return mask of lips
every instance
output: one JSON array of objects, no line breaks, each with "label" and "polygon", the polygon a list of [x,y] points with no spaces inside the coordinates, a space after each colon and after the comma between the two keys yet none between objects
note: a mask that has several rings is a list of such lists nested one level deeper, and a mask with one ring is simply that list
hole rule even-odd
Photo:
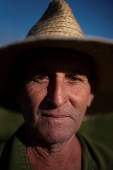
[{"label": "lips", "polygon": [[47,114],[43,113],[42,112],[42,117],[46,117],[59,118],[65,118],[70,116],[62,115],[57,113],[53,114],[49,114],[45,113]]},{"label": "lips", "polygon": [[62,109],[47,110],[42,110],[38,109],[37,114],[39,116],[45,118],[57,118],[55,119],[62,118],[70,118],[74,120],[76,116],[75,110],[71,109],[64,109],[60,110]]},{"label": "lips", "polygon": [[42,121],[44,121],[44,123],[48,123],[47,124],[55,126],[55,123],[58,127],[60,125],[64,125],[65,122],[67,125],[67,121],[70,121],[67,119],[70,119],[69,116],[60,115],[58,114],[59,115],[47,114],[42,114],[41,117]]}]

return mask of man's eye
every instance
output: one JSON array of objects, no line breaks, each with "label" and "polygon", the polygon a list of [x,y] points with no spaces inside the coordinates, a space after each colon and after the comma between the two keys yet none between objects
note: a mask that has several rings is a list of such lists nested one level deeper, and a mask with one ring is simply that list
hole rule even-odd
[{"label": "man's eye", "polygon": [[41,84],[43,83],[47,83],[49,79],[47,76],[38,76],[34,78],[34,81]]},{"label": "man's eye", "polygon": [[70,81],[78,81],[78,78],[73,76],[74,77],[70,77]]},{"label": "man's eye", "polygon": [[46,79],[48,77],[44,76],[38,76],[37,79],[42,80]]},{"label": "man's eye", "polygon": [[75,82],[79,80],[77,77],[73,76],[72,78],[71,76],[69,80],[73,82]]},{"label": "man's eye", "polygon": [[79,82],[77,81],[81,81],[83,80],[76,76],[68,76],[68,81],[72,83]]}]

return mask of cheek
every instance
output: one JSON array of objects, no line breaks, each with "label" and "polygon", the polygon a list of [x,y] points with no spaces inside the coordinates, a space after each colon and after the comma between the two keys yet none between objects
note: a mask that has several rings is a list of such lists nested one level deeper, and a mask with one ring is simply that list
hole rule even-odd
[{"label": "cheek", "polygon": [[90,93],[90,85],[86,86],[88,87],[80,86],[82,87],[73,87],[72,89],[68,89],[68,93],[69,99],[71,103],[75,109],[78,109],[86,111],[86,109],[88,106],[88,101]]},{"label": "cheek", "polygon": [[78,87],[80,88],[75,88],[72,90],[73,89],[68,89],[68,92],[69,100],[71,104],[75,109],[76,113],[75,122],[76,127],[75,125],[75,130],[78,131],[81,125],[85,114],[88,106],[88,100],[90,93],[90,88],[84,88],[80,87],[82,88]]},{"label": "cheek", "polygon": [[23,102],[24,106],[28,109],[28,111],[32,112],[31,111],[34,113],[37,111],[38,107],[45,97],[47,93],[47,88],[41,88],[36,86],[38,85],[31,85],[33,86],[28,85],[27,87],[26,85],[26,90],[24,94],[22,95],[24,95],[23,98],[24,99]]}]

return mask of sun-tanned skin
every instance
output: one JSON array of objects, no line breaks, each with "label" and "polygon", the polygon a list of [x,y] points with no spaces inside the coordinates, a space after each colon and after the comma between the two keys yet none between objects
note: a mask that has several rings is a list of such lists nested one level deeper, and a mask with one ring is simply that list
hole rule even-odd
[{"label": "sun-tanned skin", "polygon": [[27,153],[30,160],[32,164],[34,169],[49,170],[49,169],[60,170],[80,170],[81,168],[82,155],[81,150],[81,146],[77,137],[76,133],[80,127],[86,111],[87,107],[90,106],[94,96],[91,91],[91,86],[89,82],[90,66],[87,58],[77,56],[73,58],[73,54],[66,53],[60,54],[59,52],[57,53],[48,54],[45,58],[43,55],[40,55],[40,59],[34,56],[31,61],[32,67],[29,72],[27,76],[24,84],[21,89],[20,96],[20,101],[23,114],[25,119],[26,131],[29,143],[29,147],[27,147]]}]

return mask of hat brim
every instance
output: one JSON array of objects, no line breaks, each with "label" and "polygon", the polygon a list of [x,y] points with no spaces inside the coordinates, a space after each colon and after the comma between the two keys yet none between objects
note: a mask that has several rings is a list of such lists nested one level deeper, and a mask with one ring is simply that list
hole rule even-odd
[{"label": "hat brim", "polygon": [[0,94],[4,95],[3,94],[3,90],[4,86],[3,81],[4,83],[4,73],[7,66],[8,68],[10,64],[13,59],[14,58],[20,53],[24,52],[28,50],[33,49],[44,47],[59,48],[74,50],[85,54],[90,56],[97,62],[98,66],[98,75],[100,80],[98,89],[96,93],[95,98],[93,102],[91,107],[88,110],[89,113],[105,113],[112,112],[113,110],[113,59],[113,42],[112,40],[96,38],[69,38],[63,37],[41,36],[37,38],[35,37],[30,37],[16,43],[5,46],[0,48],[0,76],[2,80],[0,80]]}]

